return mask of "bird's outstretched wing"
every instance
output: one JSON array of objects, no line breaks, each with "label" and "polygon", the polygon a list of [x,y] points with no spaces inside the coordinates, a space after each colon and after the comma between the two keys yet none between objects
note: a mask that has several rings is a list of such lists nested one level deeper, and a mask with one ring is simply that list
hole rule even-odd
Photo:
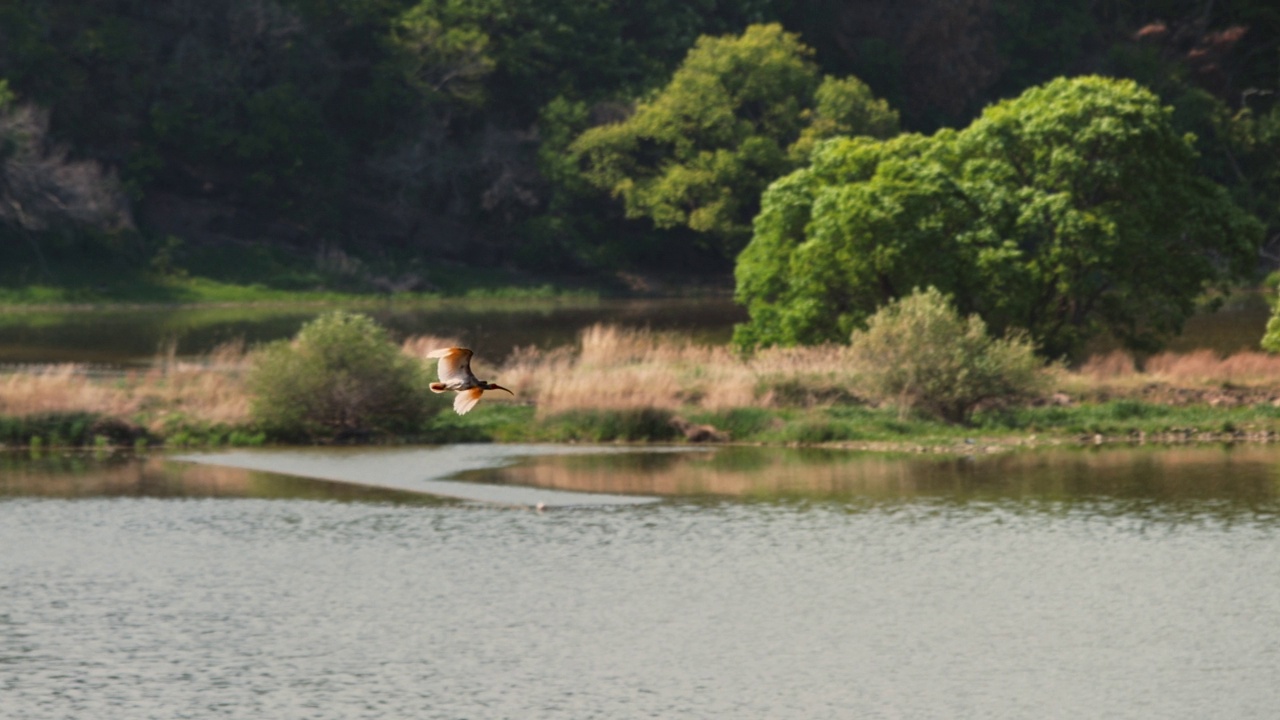
[{"label": "bird's outstretched wing", "polygon": [[477,387],[467,390],[461,391],[456,394],[453,406],[456,413],[463,416],[478,404],[484,392],[481,388]]},{"label": "bird's outstretched wing", "polygon": [[427,358],[438,358],[438,372],[440,381],[449,386],[460,384],[464,386],[474,384],[475,379],[470,368],[470,360],[473,354],[472,350],[464,348],[453,347],[435,350],[427,354]]}]

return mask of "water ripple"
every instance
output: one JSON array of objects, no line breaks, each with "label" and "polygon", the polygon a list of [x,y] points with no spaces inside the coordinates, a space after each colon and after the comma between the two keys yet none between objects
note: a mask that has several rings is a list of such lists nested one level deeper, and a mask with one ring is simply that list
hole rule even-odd
[{"label": "water ripple", "polygon": [[901,504],[851,513],[841,504],[674,503],[533,513],[453,505],[432,506],[280,500],[34,499],[0,500],[0,559],[0,717],[28,720],[73,717],[186,718],[244,717],[295,718],[963,717],[1263,718],[1279,707],[1280,625],[1272,600],[1280,573],[1273,532],[1255,524],[1189,523],[1148,527],[1144,519],[1079,511],[1028,514],[1000,505]]}]

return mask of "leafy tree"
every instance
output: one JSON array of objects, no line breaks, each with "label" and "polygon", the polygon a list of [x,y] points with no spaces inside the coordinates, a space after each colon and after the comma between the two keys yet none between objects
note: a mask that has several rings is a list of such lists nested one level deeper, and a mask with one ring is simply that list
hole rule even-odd
[{"label": "leafy tree", "polygon": [[155,0],[70,1],[51,4],[29,0],[16,0],[0,9],[0,69],[27,98],[50,110],[50,133],[79,156],[94,158],[117,171],[143,219],[166,215],[148,212],[152,195],[195,199],[235,217],[232,233],[259,239],[273,220],[292,220],[273,226],[294,241],[308,223],[317,236],[337,235],[338,199],[344,196],[354,157],[362,156],[386,136],[392,118],[404,107],[405,88],[388,89],[390,45],[383,37],[405,0]]},{"label": "leafy tree", "polygon": [[801,132],[799,137],[789,149],[790,159],[798,165],[805,163],[817,141],[834,136],[865,135],[878,138],[887,138],[899,132],[897,114],[889,109],[885,102],[874,97],[869,87],[856,77],[837,78],[826,75],[815,92],[813,107],[804,111],[801,116],[808,124]]},{"label": "leafy tree", "polygon": [[389,339],[385,330],[367,316],[338,311],[323,315],[304,326],[292,341],[276,341],[257,353],[247,384],[253,396],[252,413],[256,422],[277,435],[322,439],[340,439],[370,435],[419,432],[423,423],[435,411],[429,401],[429,378],[421,364],[403,353]]},{"label": "leafy tree", "polygon": [[1279,64],[1255,62],[1259,57],[1277,57],[1280,52],[1280,16],[1273,4],[1253,0],[1205,5],[1178,0],[1164,0],[1140,13],[1122,3],[1110,12],[1127,17],[1123,27],[1138,28],[1112,46],[1108,65],[1115,73],[1133,78],[1151,89],[1174,108],[1172,119],[1177,130],[1196,134],[1201,172],[1227,187],[1237,202],[1264,222],[1267,238],[1263,255],[1273,264],[1280,256],[1280,143]]},{"label": "leafy tree", "polygon": [[886,304],[868,319],[866,330],[855,330],[851,337],[851,353],[875,395],[899,403],[900,410],[917,406],[950,422],[967,423],[976,407],[985,402],[1007,402],[1034,395],[1043,387],[1042,363],[1036,356],[1034,344],[1019,335],[1002,338],[991,338],[983,321],[976,314],[963,319],[939,290],[930,287]]},{"label": "leafy tree", "polygon": [[405,75],[408,83],[426,97],[442,96],[454,98],[463,103],[479,105],[484,100],[482,80],[493,70],[495,63],[488,53],[490,37],[472,23],[447,23],[451,18],[441,16],[432,3],[421,3],[400,17],[392,29],[393,41],[406,57]]},{"label": "leafy tree", "polygon": [[1256,110],[1248,106],[1233,112],[1227,104],[1199,89],[1191,88],[1183,94],[1175,112],[1179,125],[1191,127],[1198,137],[1198,144],[1203,149],[1199,164],[1206,174],[1225,186],[1239,205],[1261,220],[1265,228],[1265,239],[1262,249],[1262,257],[1273,266],[1280,260],[1280,104],[1273,105],[1269,110]]},{"label": "leafy tree", "polygon": [[1280,104],[1276,104],[1267,112],[1256,113],[1247,108],[1232,115],[1228,129],[1233,152],[1227,155],[1234,169],[1238,169],[1236,196],[1245,207],[1254,211],[1267,227],[1266,251],[1267,259],[1274,264],[1280,260]]},{"label": "leafy tree", "polygon": [[738,300],[747,305],[751,319],[735,331],[740,346],[842,341],[878,307],[918,287],[933,286],[953,296],[961,313],[978,313],[997,334],[1021,327],[1051,358],[1070,353],[1098,332],[1107,331],[1134,347],[1150,347],[1180,328],[1205,286],[1245,278],[1255,262],[1261,227],[1234,204],[1222,187],[1197,174],[1192,138],[1178,134],[1156,96],[1130,81],[1084,77],[1057,80],[990,107],[969,128],[927,136],[908,135],[881,142],[864,138],[828,140],[815,151],[811,165],[778,181],[765,193],[752,242],[742,253],[736,270]]},{"label": "leafy tree", "polygon": [[489,241],[468,245],[469,262],[486,253],[541,270],[607,266],[617,267],[646,243],[629,243],[634,231],[619,231],[620,215],[594,192],[581,192],[581,172],[563,160],[568,141],[587,127],[584,116],[599,117],[615,98],[645,92],[667,75],[700,32],[740,29],[767,4],[765,0],[717,2],[660,0],[620,3],[615,0],[418,0],[393,23],[392,42],[397,68],[416,98],[412,108],[401,116],[401,128],[371,165],[389,197],[396,198],[392,213],[429,213],[431,221],[407,219],[403,225],[440,225],[438,217],[461,221],[469,235]]},{"label": "leafy tree", "polygon": [[[833,135],[891,133],[865,114],[893,118],[872,96],[889,99],[913,130],[965,125],[980,106],[1056,76],[1090,71],[1137,79],[1174,107],[1174,128],[1197,134],[1202,170],[1267,223],[1271,238],[1279,238],[1273,135],[1280,20],[1273,0],[1174,0],[1034,3],[1027,0],[806,0],[306,0],[8,0],[0,3],[0,72],[23,103],[46,112],[45,149],[65,149],[68,162],[92,161],[127,194],[144,238],[185,237],[193,258],[213,243],[235,240],[275,245],[285,255],[309,259],[318,245],[336,246],[376,266],[426,255],[478,263],[502,261],[540,270],[650,268],[720,269],[746,238],[767,182],[804,164],[817,141]],[[625,200],[617,203],[585,180],[610,171],[570,153],[571,142],[593,126],[624,120],[637,105],[654,116],[644,133],[658,128],[656,109],[706,124],[672,122],[685,143],[673,149],[662,135],[637,133],[630,188],[600,185]],[[752,57],[741,36],[748,26],[774,21],[802,35],[804,44],[776,29],[780,53],[759,53],[761,69],[731,60]],[[709,36],[688,60],[683,87],[672,76],[700,36]],[[625,212],[663,225],[628,221]]]},{"label": "leafy tree", "polygon": [[823,82],[806,45],[776,24],[751,26],[739,37],[701,37],[664,88],[641,104],[626,121],[591,128],[570,147],[585,160],[587,180],[623,199],[628,217],[648,217],[660,228],[684,227],[719,238],[725,256],[734,256],[749,234],[749,219],[756,214],[760,192],[774,179],[796,166],[789,148],[799,140],[809,146],[821,134],[839,132],[889,134],[896,131],[896,114],[855,79]]}]

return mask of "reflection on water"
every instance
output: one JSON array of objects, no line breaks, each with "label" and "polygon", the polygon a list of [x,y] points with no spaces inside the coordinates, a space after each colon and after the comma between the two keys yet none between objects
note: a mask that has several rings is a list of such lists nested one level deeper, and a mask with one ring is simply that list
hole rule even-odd
[{"label": "reflection on water", "polygon": [[[509,466],[525,458],[551,454],[608,454],[626,450],[617,446],[568,445],[474,444],[435,446],[379,448],[351,447],[228,451],[175,456],[179,460],[210,465],[262,470],[370,487],[383,488],[506,506],[535,508],[540,506],[631,505],[652,502],[656,498],[603,492],[579,493],[518,486],[460,482],[449,479],[466,470]],[[678,452],[682,449],[648,448],[649,453]]]},{"label": "reflection on water", "polygon": [[[1057,453],[972,459],[897,459],[781,449],[728,448],[708,453],[647,454],[619,449],[606,455],[539,456],[465,475],[489,483],[533,482],[580,490],[664,494],[664,503],[563,507],[540,513],[475,503],[315,502],[332,496],[331,484],[248,471],[163,462],[9,461],[0,470],[0,715],[31,720],[71,718],[541,718],[1056,718],[1270,720],[1280,705],[1280,619],[1274,596],[1280,581],[1277,451],[1260,448]],[[412,455],[396,449],[385,473],[409,473]],[[328,488],[312,497],[291,482]],[[371,468],[379,452],[360,454]]]},{"label": "reflection on water", "polygon": [[[174,341],[179,356],[201,355],[219,344],[243,338],[250,344],[292,336],[304,324],[326,309],[287,307],[272,308],[171,308],[64,312],[24,311],[0,315],[0,363],[90,362],[122,366],[138,366],[151,361],[160,346]],[[487,355],[502,360],[513,348],[534,345],[546,348],[574,343],[581,329],[601,321],[628,327],[683,331],[710,342],[727,342],[734,323],[744,319],[743,310],[727,299],[649,300],[537,301],[497,303],[446,301],[428,305],[395,305],[361,306],[358,311],[371,315],[399,337],[423,334],[455,338],[473,347],[487,348]]]},{"label": "reflection on water", "polygon": [[420,447],[247,450],[165,456],[145,456],[46,453],[34,459],[26,452],[0,453],[0,495],[204,497],[304,498],[358,500],[459,499],[507,506],[552,507],[643,504],[657,499],[700,502],[734,499],[765,503],[799,501],[838,503],[854,510],[889,503],[999,504],[1022,511],[1057,511],[1068,507],[1110,513],[1249,515],[1259,519],[1280,518],[1280,449],[1263,446],[1076,448],[977,456],[890,456],[837,450],[764,447],[657,447],[482,444]]},{"label": "reflection on water", "polygon": [[461,477],[476,482],[505,483],[583,492],[605,492],[684,497],[717,496],[759,500],[800,499],[854,502],[941,500],[952,503],[999,502],[1035,508],[1065,503],[1111,503],[1117,510],[1151,508],[1272,513],[1280,512],[1280,451],[1265,447],[1116,448],[1055,450],[976,457],[892,457],[851,453],[843,450],[730,447],[704,453],[541,456],[508,468],[476,470]]},{"label": "reflection on water", "polygon": [[228,467],[174,462],[162,456],[137,457],[130,454],[62,453],[58,452],[31,454],[24,451],[0,452],[0,496],[35,496],[55,498],[114,497],[173,497],[313,499],[415,502],[432,502],[431,496],[352,484],[321,481],[290,475]]}]

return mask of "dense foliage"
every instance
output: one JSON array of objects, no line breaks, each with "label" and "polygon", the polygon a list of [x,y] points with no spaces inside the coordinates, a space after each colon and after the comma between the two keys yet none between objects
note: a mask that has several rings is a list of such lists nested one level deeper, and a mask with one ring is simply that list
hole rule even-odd
[{"label": "dense foliage", "polygon": [[[511,264],[543,271],[640,269],[724,272],[758,201],[751,192],[791,168],[797,136],[849,132],[834,109],[885,97],[913,132],[965,126],[983,107],[1054,77],[1098,73],[1137,79],[1174,107],[1173,126],[1198,134],[1199,170],[1221,183],[1280,239],[1280,112],[1276,108],[1280,14],[1272,0],[1119,2],[1002,0],[803,0],[161,0],[13,0],[0,4],[0,238],[7,244],[3,282],[57,275],[46,266],[94,256],[82,243],[93,242],[143,267],[156,252],[167,252],[165,267],[195,262],[206,248],[264,244],[310,262],[338,251],[429,279],[444,260],[473,265]],[[730,139],[690,133],[696,153],[644,156],[642,177],[625,193],[581,166],[569,148],[585,133],[618,134],[643,122],[670,134],[655,112],[683,114],[702,85],[733,66],[735,45],[768,39],[777,46],[763,75],[781,83],[753,99],[729,86],[701,98]],[[698,251],[702,230],[715,230],[717,252]],[[777,22],[786,32],[749,35],[748,26]]]},{"label": "dense foliage", "polygon": [[292,341],[278,341],[257,352],[248,380],[254,420],[273,435],[293,439],[363,439],[373,435],[411,435],[421,432],[423,422],[439,408],[429,402],[429,378],[422,364],[406,355],[388,338],[385,330],[367,316],[342,312],[324,314],[303,327]]},{"label": "dense foliage", "polygon": [[1020,327],[1052,358],[1069,353],[1103,330],[1135,347],[1148,347],[1180,329],[1205,287],[1246,277],[1253,265],[1261,232],[1258,222],[1238,208],[1223,188],[1198,173],[1192,139],[1179,134],[1159,98],[1130,81],[1085,77],[1057,80],[989,108],[969,128],[876,141],[866,138],[836,139],[819,146],[810,166],[779,180],[765,194],[752,241],[737,263],[738,297],[750,309],[751,321],[739,328],[735,339],[744,346],[842,341],[882,304],[930,284],[953,296],[961,313],[979,313],[997,333]]},{"label": "dense foliage", "polygon": [[570,148],[584,157],[588,181],[623,199],[628,217],[649,217],[658,228],[683,226],[718,238],[726,258],[735,258],[750,234],[750,222],[757,212],[760,194],[770,182],[794,168],[818,139],[838,134],[888,137],[898,132],[898,116],[857,78],[820,78],[811,50],[777,24],[751,26],[740,36],[700,39],[666,85],[652,99],[640,103],[627,120],[589,129]]},{"label": "dense foliage", "polygon": [[858,366],[866,368],[866,383],[883,399],[896,403],[902,411],[915,406],[950,422],[966,423],[981,403],[1015,402],[1034,395],[1043,388],[1045,377],[1033,344],[1021,336],[994,338],[989,335],[985,324],[976,314],[963,319],[940,291],[931,287],[886,304],[869,318],[866,329],[853,332],[850,349]]}]

